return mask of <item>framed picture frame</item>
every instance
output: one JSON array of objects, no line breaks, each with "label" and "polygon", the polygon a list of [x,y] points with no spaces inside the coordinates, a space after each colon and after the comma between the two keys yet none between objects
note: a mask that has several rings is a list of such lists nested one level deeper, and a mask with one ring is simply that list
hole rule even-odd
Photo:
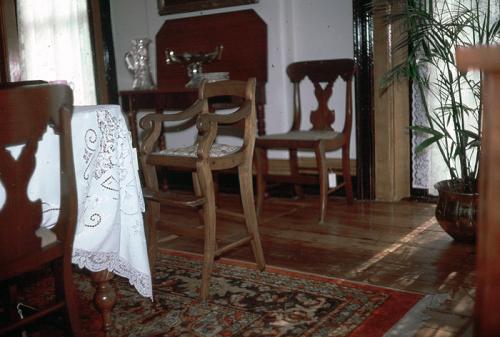
[{"label": "framed picture frame", "polygon": [[260,1],[258,0],[157,0],[158,5],[158,9],[159,15],[167,15],[179,13],[190,12],[202,10],[206,10],[224,7],[234,6],[257,3]]}]

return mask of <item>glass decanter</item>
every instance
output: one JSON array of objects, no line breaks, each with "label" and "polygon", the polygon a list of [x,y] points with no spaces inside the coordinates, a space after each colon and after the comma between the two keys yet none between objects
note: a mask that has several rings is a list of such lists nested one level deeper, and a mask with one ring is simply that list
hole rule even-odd
[{"label": "glass decanter", "polygon": [[154,85],[150,69],[149,60],[149,53],[148,48],[151,40],[147,38],[139,38],[131,40],[132,48],[133,49],[125,54],[125,62],[129,71],[133,74],[133,80],[132,87],[135,89],[150,89],[154,88]]}]

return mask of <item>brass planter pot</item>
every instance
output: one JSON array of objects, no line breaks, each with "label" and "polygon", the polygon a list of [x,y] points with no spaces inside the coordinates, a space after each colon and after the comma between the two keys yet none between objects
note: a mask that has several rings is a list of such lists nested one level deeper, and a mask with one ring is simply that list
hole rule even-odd
[{"label": "brass planter pot", "polygon": [[454,180],[445,180],[434,184],[439,193],[438,201],[435,213],[436,218],[440,226],[452,237],[458,242],[475,243],[477,223],[478,205],[479,193],[464,193],[463,182]]}]

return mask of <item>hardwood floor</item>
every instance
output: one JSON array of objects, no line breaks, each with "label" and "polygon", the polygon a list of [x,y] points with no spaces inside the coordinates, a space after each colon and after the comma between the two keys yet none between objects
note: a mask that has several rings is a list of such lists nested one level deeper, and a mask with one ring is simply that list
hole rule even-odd
[{"label": "hardwood floor", "polygon": [[[434,218],[434,205],[414,202],[402,202],[392,203],[355,201],[354,205],[349,205],[342,199],[330,198],[325,225],[317,225],[317,197],[312,196],[303,200],[294,200],[287,198],[268,198],[265,202],[264,212],[259,223],[261,237],[267,264],[392,288],[439,296],[432,297],[430,305],[423,311],[427,318],[415,337],[436,337],[469,336],[471,327],[474,302],[474,276],[475,248],[471,245],[456,243],[439,227]],[[217,237],[222,242],[233,240],[244,233],[242,220],[222,213],[218,214]],[[162,211],[173,223],[199,225],[195,211],[181,209],[167,209]],[[162,243],[164,247],[201,253],[203,245],[201,241],[180,238]],[[240,210],[240,205],[237,194],[220,194],[219,199],[220,210]],[[250,249],[245,247],[228,253],[225,257],[254,261]]]}]

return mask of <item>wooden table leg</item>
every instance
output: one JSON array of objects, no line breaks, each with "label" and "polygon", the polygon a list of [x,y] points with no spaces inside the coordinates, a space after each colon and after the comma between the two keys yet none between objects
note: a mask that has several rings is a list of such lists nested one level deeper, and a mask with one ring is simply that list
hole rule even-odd
[{"label": "wooden table leg", "polygon": [[128,102],[128,107],[129,111],[127,111],[127,116],[128,114],[130,132],[131,132],[132,145],[134,148],[138,148],[138,137],[137,128],[138,130],[137,123],[137,111],[134,105],[134,101],[132,96],[130,96]]},{"label": "wooden table leg", "polygon": [[101,314],[103,321],[103,329],[106,337],[108,336],[113,326],[111,317],[111,313],[116,301],[116,293],[113,286],[110,282],[114,275],[113,273],[106,270],[91,273],[91,277],[96,289],[94,297],[94,302],[97,308]]}]

